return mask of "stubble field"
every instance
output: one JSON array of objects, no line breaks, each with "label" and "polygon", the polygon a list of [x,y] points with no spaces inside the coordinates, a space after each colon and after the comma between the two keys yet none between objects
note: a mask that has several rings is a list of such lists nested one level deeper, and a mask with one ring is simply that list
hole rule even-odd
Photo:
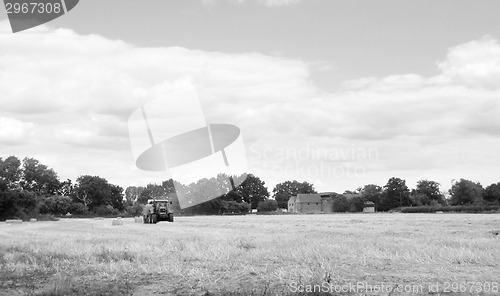
[{"label": "stubble field", "polygon": [[60,221],[13,224],[0,223],[0,295],[285,295],[313,291],[317,294],[342,295],[436,295],[444,293],[448,295],[498,295],[500,280],[500,235],[496,234],[500,226],[500,214],[372,214],[206,216],[188,217],[176,217],[175,223],[161,222],[155,225],[134,223],[134,219],[123,219],[123,226],[112,226],[112,219],[64,219]]}]

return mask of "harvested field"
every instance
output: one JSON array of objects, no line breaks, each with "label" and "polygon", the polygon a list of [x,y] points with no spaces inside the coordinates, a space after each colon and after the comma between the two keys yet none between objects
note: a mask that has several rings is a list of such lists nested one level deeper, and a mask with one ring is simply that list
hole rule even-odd
[{"label": "harvested field", "polygon": [[[192,217],[176,217],[175,223],[161,222],[155,225],[135,223],[133,218],[122,218],[123,225],[112,225],[112,219],[64,219],[60,221],[14,224],[0,223],[0,295],[274,295],[290,294],[311,289],[333,295],[427,295],[432,292],[456,291],[445,295],[498,295],[500,280],[500,236],[495,234],[495,230],[500,229],[500,214],[376,214],[204,216]],[[375,291],[377,287],[383,287],[397,290]]]}]

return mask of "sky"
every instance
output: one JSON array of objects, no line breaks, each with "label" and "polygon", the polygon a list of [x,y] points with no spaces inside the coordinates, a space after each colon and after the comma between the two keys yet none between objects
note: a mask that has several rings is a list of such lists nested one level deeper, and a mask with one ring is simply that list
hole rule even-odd
[{"label": "sky", "polygon": [[163,98],[181,81],[191,81],[197,92],[207,122],[231,124],[240,128],[249,172],[261,178],[271,193],[275,184],[288,180],[312,182],[316,190],[341,192],[369,184],[385,185],[390,177],[404,178],[411,189],[421,179],[436,180],[447,191],[453,181],[463,177],[487,185],[500,182],[500,104],[500,1],[429,1],[231,0],[146,1],[114,0],[84,0],[65,15],[44,25],[13,34],[4,7],[0,7],[0,156],[34,157],[55,170],[61,179],[75,179],[81,175],[97,175],[123,187],[159,182],[169,176],[164,172],[148,172],[136,168],[127,121],[132,113],[152,101]]}]

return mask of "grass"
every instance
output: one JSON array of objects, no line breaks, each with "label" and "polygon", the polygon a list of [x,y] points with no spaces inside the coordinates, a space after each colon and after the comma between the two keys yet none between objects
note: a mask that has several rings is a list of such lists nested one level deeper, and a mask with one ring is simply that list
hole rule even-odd
[{"label": "grass", "polygon": [[[365,214],[238,216],[176,217],[175,223],[161,222],[155,225],[135,223],[133,218],[125,218],[122,226],[111,226],[112,219],[63,219],[59,221],[13,224],[0,223],[0,295],[196,295],[261,295],[292,294],[300,284],[305,288],[330,284],[340,287],[348,284],[365,283],[371,285],[422,286],[423,290],[411,295],[429,295],[428,284],[438,283],[441,292],[447,283],[475,282],[500,284],[500,237],[491,232],[500,228],[500,214]],[[479,284],[467,285],[468,291],[475,291]],[[491,290],[479,295],[498,295]],[[449,293],[446,295],[475,295],[477,294]],[[395,291],[389,295],[410,295]],[[360,295],[388,295],[368,292]]]}]

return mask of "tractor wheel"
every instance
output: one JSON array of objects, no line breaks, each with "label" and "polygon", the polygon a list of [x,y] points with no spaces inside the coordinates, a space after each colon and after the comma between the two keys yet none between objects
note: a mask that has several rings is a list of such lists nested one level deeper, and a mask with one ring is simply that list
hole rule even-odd
[{"label": "tractor wheel", "polygon": [[156,214],[152,214],[152,223],[155,224],[158,222],[158,216]]},{"label": "tractor wheel", "polygon": [[173,213],[169,213],[168,216],[168,222],[174,222],[174,217]]}]

